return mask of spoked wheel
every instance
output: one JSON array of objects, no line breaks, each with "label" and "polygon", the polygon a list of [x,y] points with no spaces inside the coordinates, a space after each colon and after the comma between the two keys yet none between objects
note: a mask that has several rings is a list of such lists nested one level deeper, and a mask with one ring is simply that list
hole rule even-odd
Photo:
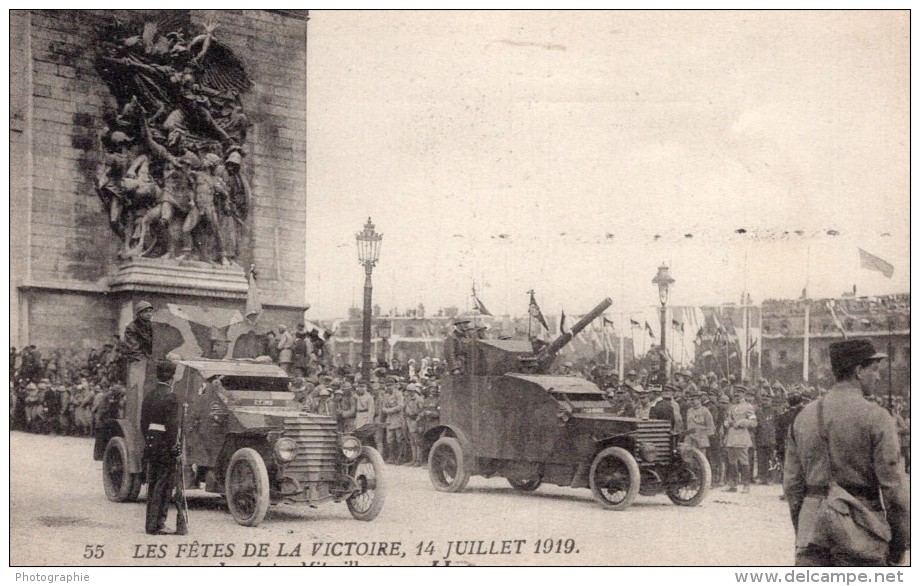
[{"label": "spoked wheel", "polygon": [[634,457],[625,449],[617,447],[608,447],[600,452],[595,458],[590,468],[589,485],[596,500],[606,508],[613,510],[623,510],[629,507],[636,497],[640,486],[640,470]]},{"label": "spoked wheel", "polygon": [[354,519],[365,521],[371,521],[379,514],[383,507],[387,491],[387,486],[383,474],[384,460],[376,449],[363,445],[361,453],[353,465],[353,477],[358,489],[355,493],[345,501]]},{"label": "spoked wheel", "polygon": [[542,483],[542,477],[538,476],[528,478],[506,478],[511,486],[516,489],[525,492],[531,492],[536,490]]},{"label": "spoked wheel", "polygon": [[668,496],[673,503],[682,506],[695,506],[701,503],[704,499],[711,483],[711,468],[704,454],[698,448],[689,448],[682,454],[683,462],[675,473],[667,492]]},{"label": "spoked wheel", "polygon": [[256,526],[264,519],[270,502],[269,481],[266,467],[262,458],[258,452],[251,448],[241,448],[235,452],[231,459],[226,472],[226,498],[230,512],[238,524],[246,526]]},{"label": "spoked wheel", "polygon": [[429,475],[433,485],[438,491],[449,492],[461,492],[466,486],[470,477],[470,473],[465,463],[462,447],[456,438],[444,437],[435,442],[429,453]]},{"label": "spoked wheel", "polygon": [[109,440],[103,455],[103,482],[106,495],[109,500],[115,502],[132,502],[138,499],[142,481],[140,474],[133,474],[128,471],[127,463],[128,459],[127,445],[123,437],[114,437]]}]

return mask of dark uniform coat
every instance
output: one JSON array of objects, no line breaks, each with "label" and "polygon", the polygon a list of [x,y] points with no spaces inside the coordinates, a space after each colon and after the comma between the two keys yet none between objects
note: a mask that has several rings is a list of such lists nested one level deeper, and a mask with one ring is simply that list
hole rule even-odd
[{"label": "dark uniform coat", "polygon": [[130,360],[134,361],[151,357],[153,350],[153,340],[152,325],[150,321],[137,317],[125,328],[124,335],[124,354]]},{"label": "dark uniform coat", "polygon": [[141,409],[141,432],[145,439],[144,459],[147,465],[148,492],[146,520],[146,533],[155,533],[162,530],[165,524],[168,507],[176,482],[176,469],[177,459],[176,450],[181,422],[181,415],[178,397],[173,393],[170,384],[159,382],[155,388],[144,397]]}]

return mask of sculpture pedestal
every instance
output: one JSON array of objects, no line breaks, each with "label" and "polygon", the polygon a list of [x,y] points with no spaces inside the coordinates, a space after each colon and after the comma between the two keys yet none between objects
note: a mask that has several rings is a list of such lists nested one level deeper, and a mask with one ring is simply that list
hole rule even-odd
[{"label": "sculpture pedestal", "polygon": [[195,297],[206,297],[239,300],[245,299],[248,291],[248,283],[243,269],[237,266],[229,267],[218,266],[198,261],[186,261],[178,262],[173,259],[134,259],[121,265],[110,281],[110,291],[115,292],[144,292]]}]

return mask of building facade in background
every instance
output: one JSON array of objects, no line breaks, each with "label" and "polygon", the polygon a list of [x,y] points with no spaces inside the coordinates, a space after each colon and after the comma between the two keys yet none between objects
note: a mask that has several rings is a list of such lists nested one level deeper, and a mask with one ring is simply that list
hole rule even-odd
[{"label": "building facade in background", "polygon": [[19,347],[87,349],[110,342],[133,317],[134,306],[141,298],[160,308],[171,302],[245,311],[249,268],[255,265],[265,319],[296,324],[304,308],[306,216],[306,11],[12,10],[10,86],[11,217],[10,344]]}]

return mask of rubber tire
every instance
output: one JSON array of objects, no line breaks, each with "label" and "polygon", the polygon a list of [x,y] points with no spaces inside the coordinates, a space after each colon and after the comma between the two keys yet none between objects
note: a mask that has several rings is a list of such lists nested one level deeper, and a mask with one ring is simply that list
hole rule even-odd
[{"label": "rubber tire", "polygon": [[363,458],[369,460],[374,469],[375,478],[374,499],[367,511],[359,511],[355,510],[353,503],[355,497],[349,497],[346,501],[349,511],[355,520],[367,521],[371,521],[377,517],[381,511],[385,502],[388,488],[383,472],[385,465],[383,458],[375,448],[368,446],[362,446],[361,454],[354,463],[355,469],[357,472],[357,466]]},{"label": "rubber tire", "polygon": [[704,454],[698,448],[690,448],[684,453],[696,461],[697,466],[701,468],[703,472],[702,485],[700,489],[692,498],[684,500],[675,494],[674,491],[668,491],[668,498],[675,504],[681,506],[698,506],[705,498],[711,484],[711,476],[712,476],[710,464]]},{"label": "rubber tire", "polygon": [[[253,527],[259,525],[266,515],[270,502],[270,489],[267,469],[261,455],[255,450],[251,448],[241,448],[233,454],[227,468],[225,482],[226,501],[231,514],[239,525]],[[256,501],[254,509],[247,517],[244,512],[236,509],[234,505],[235,497],[232,482],[234,468],[242,463],[248,464],[253,472],[256,485],[255,490],[255,497]]]},{"label": "rubber tire", "polygon": [[542,477],[536,477],[524,481],[517,479],[507,478],[507,480],[512,487],[523,492],[534,492],[542,483]]},{"label": "rubber tire", "polygon": [[[103,484],[106,496],[111,502],[133,502],[137,500],[141,489],[142,479],[141,474],[132,474],[127,471],[128,454],[127,445],[123,437],[117,436],[111,438],[107,444],[103,456]],[[112,478],[112,466],[117,463],[121,466],[121,481],[116,484],[116,480]]]},{"label": "rubber tire", "polygon": [[[639,467],[634,457],[625,449],[618,447],[608,447],[599,452],[592,462],[589,474],[589,485],[596,500],[607,509],[619,511],[624,510],[630,506],[638,494],[641,480]],[[619,503],[612,503],[603,496],[602,489],[597,483],[597,470],[600,463],[604,460],[611,457],[620,460],[626,467],[629,480],[629,484],[626,495]]]},{"label": "rubber tire", "polygon": [[[433,445],[429,453],[429,477],[435,489],[442,492],[461,492],[468,484],[470,477],[470,472],[464,460],[464,456],[462,447],[460,443],[456,438],[450,437],[442,437]],[[449,450],[453,453],[457,469],[453,479],[449,482],[445,482],[439,475],[440,470],[436,468],[435,462],[437,454],[443,450]]]}]

